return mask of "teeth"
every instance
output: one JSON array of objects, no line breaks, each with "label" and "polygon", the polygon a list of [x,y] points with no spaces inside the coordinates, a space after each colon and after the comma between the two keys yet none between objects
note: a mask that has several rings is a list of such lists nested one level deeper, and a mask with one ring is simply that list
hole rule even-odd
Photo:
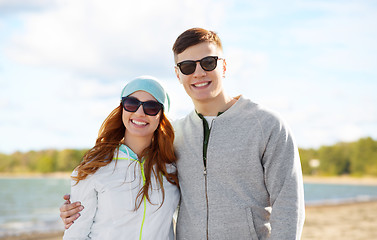
[{"label": "teeth", "polygon": [[131,120],[131,122],[137,125],[144,126],[148,124],[145,122],[140,122],[135,120]]},{"label": "teeth", "polygon": [[196,84],[193,86],[197,87],[201,87],[205,86],[209,84],[209,82],[205,82],[205,83]]}]

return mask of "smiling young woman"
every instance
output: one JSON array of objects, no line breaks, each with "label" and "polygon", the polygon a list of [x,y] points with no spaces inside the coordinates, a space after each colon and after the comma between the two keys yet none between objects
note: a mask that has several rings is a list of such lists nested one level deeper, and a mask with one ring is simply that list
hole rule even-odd
[{"label": "smiling young woman", "polygon": [[95,146],[86,153],[82,161],[72,174],[71,201],[80,201],[84,208],[80,216],[70,228],[66,230],[63,239],[113,239],[126,238],[135,239],[173,239],[173,233],[172,218],[180,197],[178,186],[177,172],[174,165],[177,159],[173,150],[174,131],[164,112],[169,110],[169,97],[157,80],[151,77],[144,76],[127,83],[122,92],[120,105],[112,111],[102,124]]}]

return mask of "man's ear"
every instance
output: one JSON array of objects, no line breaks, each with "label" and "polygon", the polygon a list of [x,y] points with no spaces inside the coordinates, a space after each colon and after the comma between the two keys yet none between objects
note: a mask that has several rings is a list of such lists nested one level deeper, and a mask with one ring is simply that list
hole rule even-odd
[{"label": "man's ear", "polygon": [[182,80],[180,78],[179,74],[179,70],[177,66],[173,67],[175,68],[175,73],[177,77],[177,78],[182,85]]},{"label": "man's ear", "polygon": [[227,60],[223,59],[223,78],[225,78],[226,68],[226,61]]}]

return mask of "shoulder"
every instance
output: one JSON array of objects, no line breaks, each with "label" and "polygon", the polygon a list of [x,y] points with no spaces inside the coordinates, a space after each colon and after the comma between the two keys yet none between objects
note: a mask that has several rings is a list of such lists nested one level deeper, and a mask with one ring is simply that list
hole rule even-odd
[{"label": "shoulder", "polygon": [[245,124],[252,125],[257,125],[264,137],[268,139],[272,135],[279,134],[277,135],[286,136],[292,134],[288,125],[281,115],[281,114],[276,111],[269,108],[260,104],[255,103],[248,99],[244,98],[241,96],[239,100],[239,106],[237,106],[237,110],[235,115],[240,117]]},{"label": "shoulder", "polygon": [[195,111],[193,111],[189,113],[189,114],[182,118],[176,120],[172,122],[172,125],[176,133],[178,132],[179,133],[186,131],[191,131],[196,128],[202,126],[202,121]]},{"label": "shoulder", "polygon": [[283,122],[284,122],[280,114],[277,112],[260,104],[254,102],[247,98],[245,98],[241,95],[238,100],[226,113],[229,111],[230,115],[243,118],[246,119],[251,119],[259,121],[261,125],[265,126],[279,124]]},{"label": "shoulder", "polygon": [[[117,167],[117,165],[115,159],[115,157],[111,162],[104,166],[100,167],[99,168],[98,170],[91,174],[90,174],[83,180],[82,181],[86,180],[87,181],[91,181],[103,177],[108,174],[113,172]],[[71,173],[71,177],[77,177],[78,173],[77,169],[76,169]],[[114,157],[116,156],[115,154]]]},{"label": "shoulder", "polygon": [[172,125],[174,128],[182,126],[185,122],[190,121],[191,118],[196,117],[193,115],[197,115],[196,114],[194,110],[190,112],[190,113],[183,117],[177,119],[173,121],[172,120]]}]

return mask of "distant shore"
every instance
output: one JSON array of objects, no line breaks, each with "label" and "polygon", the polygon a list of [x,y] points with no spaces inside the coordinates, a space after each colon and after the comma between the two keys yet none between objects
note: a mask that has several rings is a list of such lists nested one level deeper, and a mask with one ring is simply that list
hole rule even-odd
[{"label": "distant shore", "polygon": [[304,183],[312,183],[333,184],[340,184],[361,185],[368,185],[377,186],[377,177],[360,177],[340,176],[329,177],[315,176],[304,176]]},{"label": "distant shore", "polygon": [[70,178],[71,172],[55,172],[53,173],[0,173],[0,178]]},{"label": "distant shore", "polygon": [[[312,183],[335,184],[347,184],[356,185],[360,184],[365,185],[370,185],[377,186],[377,177],[361,177],[339,176],[333,176],[329,177],[317,176],[303,176],[304,183]],[[57,178],[70,178],[71,172],[56,172],[52,173],[0,173],[0,178]]]}]

